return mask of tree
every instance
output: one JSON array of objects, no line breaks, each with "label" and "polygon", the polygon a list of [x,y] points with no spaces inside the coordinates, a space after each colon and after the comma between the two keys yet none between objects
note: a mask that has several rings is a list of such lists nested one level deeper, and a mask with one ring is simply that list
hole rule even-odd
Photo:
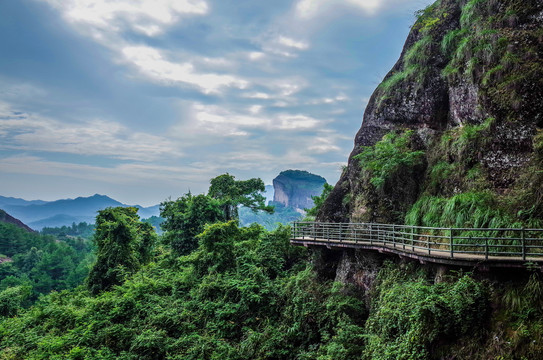
[{"label": "tree", "polygon": [[253,211],[262,210],[269,213],[273,213],[273,206],[265,206],[265,198],[262,194],[265,190],[264,182],[258,178],[254,178],[247,180],[235,180],[235,177],[227,173],[214,178],[210,180],[211,185],[208,192],[209,196],[220,201],[224,216],[226,221],[231,220],[238,220],[238,206],[241,205],[247,207]]},{"label": "tree", "polygon": [[22,285],[18,286],[10,287],[0,292],[0,317],[8,317],[15,316],[19,310],[21,310],[25,301],[30,295],[31,291],[31,287],[27,285],[25,286]]},{"label": "tree", "polygon": [[195,256],[191,259],[194,263],[196,272],[201,276],[209,272],[222,272],[235,268],[236,259],[235,254],[235,243],[240,238],[242,231],[238,226],[236,221],[231,220],[227,222],[221,222],[210,225],[198,236],[201,246],[194,254]]},{"label": "tree", "polygon": [[157,239],[157,235],[154,228],[151,224],[146,222],[142,222],[139,226],[139,240],[137,245],[138,257],[141,264],[147,264],[150,260],[152,256],[152,252]]},{"label": "tree", "polygon": [[[149,247],[152,240],[149,236],[150,229],[140,221],[137,213],[138,209],[133,207],[116,207],[114,208],[108,208],[99,211],[96,220],[96,228],[94,240],[97,248],[96,261],[89,274],[87,282],[90,291],[95,294],[108,289],[115,285],[121,284],[126,275],[134,272],[140,267],[140,260],[145,252],[141,248],[141,244],[146,243]],[[142,226],[145,230],[142,242],[141,230]]]},{"label": "tree", "polygon": [[223,212],[219,201],[203,194],[193,196],[190,192],[175,201],[166,201],[160,204],[160,215],[165,219],[161,226],[165,232],[164,237],[164,241],[169,244],[178,254],[185,255],[197,248],[198,242],[196,236],[202,232],[206,224],[210,224],[224,220]]}]

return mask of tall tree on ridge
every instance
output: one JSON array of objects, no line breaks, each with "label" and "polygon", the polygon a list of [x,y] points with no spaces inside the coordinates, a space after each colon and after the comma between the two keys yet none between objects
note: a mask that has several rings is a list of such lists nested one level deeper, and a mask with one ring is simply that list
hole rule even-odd
[{"label": "tall tree on ridge", "polygon": [[265,198],[262,194],[265,190],[264,182],[258,178],[252,178],[248,180],[235,180],[235,177],[227,173],[214,178],[210,180],[211,185],[208,192],[208,195],[220,201],[224,214],[226,220],[238,220],[238,206],[241,205],[251,209],[252,211],[262,210],[269,213],[273,213],[273,206],[265,206]]}]

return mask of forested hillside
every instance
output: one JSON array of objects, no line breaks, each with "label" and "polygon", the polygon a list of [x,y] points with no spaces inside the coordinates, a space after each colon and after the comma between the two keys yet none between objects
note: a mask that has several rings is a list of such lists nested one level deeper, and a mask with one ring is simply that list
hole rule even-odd
[{"label": "forested hillside", "polygon": [[[91,240],[80,237],[63,236],[62,238],[30,232],[14,225],[0,222],[0,291],[8,298],[16,292],[25,295],[21,299],[23,305],[28,305],[37,300],[41,294],[47,294],[53,290],[57,291],[73,288],[81,284],[86,277],[94,258]],[[4,310],[4,314],[10,314],[12,310]]]}]

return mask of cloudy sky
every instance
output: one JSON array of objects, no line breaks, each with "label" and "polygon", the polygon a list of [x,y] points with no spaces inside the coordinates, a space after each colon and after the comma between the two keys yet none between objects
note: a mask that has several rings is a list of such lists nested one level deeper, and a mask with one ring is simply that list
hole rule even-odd
[{"label": "cloudy sky", "polygon": [[431,0],[11,0],[2,0],[0,4],[0,195],[45,200],[104,194],[128,204],[153,205],[169,197],[176,198],[189,190],[196,193],[206,191],[210,178],[228,172],[240,179],[260,177],[268,184],[283,169],[302,169],[324,176],[332,185],[336,182],[353,144],[354,135],[360,126],[367,99],[397,59],[417,9],[424,8]]}]

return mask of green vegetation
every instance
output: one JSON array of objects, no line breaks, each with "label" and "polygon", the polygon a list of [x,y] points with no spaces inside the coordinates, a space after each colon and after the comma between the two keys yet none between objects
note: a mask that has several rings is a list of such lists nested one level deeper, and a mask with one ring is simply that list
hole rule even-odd
[{"label": "green vegetation", "polygon": [[322,177],[311,173],[307,171],[299,170],[285,170],[280,173],[279,176],[288,178],[292,180],[298,181],[310,184],[313,183],[324,183],[325,179]]},{"label": "green vegetation", "polygon": [[[181,257],[167,240],[154,245],[154,233],[150,224],[140,222],[135,208],[109,208],[101,211],[97,217],[96,232],[97,258],[87,282],[91,288],[83,286],[42,296],[34,306],[24,309],[31,288],[19,284],[0,291],[0,346],[2,359],[195,359],[289,359],[346,360],[418,359],[441,358],[454,353],[460,359],[484,358],[520,354],[534,360],[541,347],[525,340],[543,337],[542,324],[543,284],[535,273],[526,283],[501,287],[488,282],[482,282],[462,273],[447,276],[439,283],[432,281],[431,272],[402,264],[385,263],[378,271],[377,279],[369,292],[320,277],[314,267],[316,256],[303,247],[290,246],[290,228],[281,226],[271,233],[257,225],[240,228],[235,220],[223,221],[224,214],[216,200],[206,195],[188,196],[171,203],[172,211],[163,214],[166,224],[173,224],[179,216],[195,217],[190,211],[200,212],[198,205],[178,213],[172,209],[194,200],[215,206],[201,232],[196,235],[196,248]],[[512,345],[499,350],[483,345],[495,337],[496,329],[500,331],[499,336]],[[173,236],[166,230],[164,238]]]},{"label": "green vegetation", "polygon": [[268,213],[273,213],[273,206],[265,206],[265,198],[261,193],[265,191],[263,180],[255,178],[247,180],[235,180],[235,176],[224,174],[210,180],[211,185],[207,195],[201,194],[195,196],[189,193],[174,201],[170,200],[162,203],[160,207],[161,211],[161,217],[166,220],[160,226],[166,233],[163,240],[179,254],[184,255],[189,253],[195,249],[198,243],[196,236],[203,231],[206,224],[222,221],[234,220],[239,221],[238,208],[242,206],[254,212],[262,211]]},{"label": "green vegetation", "polygon": [[367,359],[427,359],[432,357],[430,351],[440,342],[446,341],[452,343],[464,336],[480,337],[481,324],[488,316],[489,309],[488,305],[489,291],[488,285],[478,282],[466,275],[450,279],[451,281],[436,284],[428,281],[423,271],[413,271],[413,268],[402,269],[389,263],[379,272],[372,312],[366,324],[366,341],[365,354]]},{"label": "green vegetation", "polygon": [[[415,43],[408,49],[404,55],[403,59],[405,67],[407,68],[411,65],[422,64],[426,64],[428,61],[430,56],[432,55],[430,50],[433,42],[433,39],[431,35],[426,35]],[[423,75],[418,74],[419,77]]]},{"label": "green vegetation", "polygon": [[417,20],[413,26],[413,28],[423,33],[427,33],[431,31],[442,19],[447,17],[448,13],[441,11],[440,5],[441,5],[440,1],[436,1],[436,2],[428,6],[424,9],[414,12]]},{"label": "green vegetation", "polygon": [[8,299],[13,288],[18,288],[18,295],[14,297],[21,300],[23,305],[28,305],[37,300],[41,294],[46,294],[53,290],[57,291],[73,288],[81,284],[86,277],[93,259],[91,241],[82,238],[66,236],[58,239],[50,235],[42,235],[35,233],[31,233],[14,225],[0,222],[0,273],[0,294]]},{"label": "green vegetation", "polygon": [[[85,287],[44,296],[37,305],[24,312],[15,304],[6,302],[0,293],[0,308],[7,316],[0,324],[0,344],[5,359],[69,358],[74,359],[335,359],[348,359],[361,356],[364,312],[364,305],[347,287],[317,279],[309,264],[306,249],[289,245],[290,228],[282,226],[270,234],[258,225],[240,229],[235,221],[210,223],[198,237],[198,247],[186,256],[178,257],[167,246],[158,248],[150,262],[131,273],[126,271],[121,283],[93,296]],[[136,219],[130,211],[114,208],[99,214],[96,239],[104,239],[104,246],[100,245],[97,264],[101,261],[100,252],[113,236],[142,235]],[[135,256],[126,252],[115,257],[135,261]],[[25,289],[13,288],[11,292],[17,294]],[[8,317],[15,312],[21,312],[18,317]]]},{"label": "green vegetation", "polygon": [[[428,160],[430,164],[427,171],[424,192],[411,207],[405,216],[405,223],[411,225],[434,227],[515,228],[540,228],[543,224],[539,217],[529,210],[537,202],[530,189],[530,200],[521,188],[505,194],[498,194],[489,180],[486,171],[479,161],[482,150],[486,148],[491,141],[496,122],[495,118],[489,118],[479,125],[467,124],[449,130],[443,133],[434,146]],[[537,174],[536,170],[532,175]]]},{"label": "green vegetation", "polygon": [[396,92],[402,92],[402,87],[412,86],[416,90],[422,89],[426,84],[428,75],[431,69],[430,62],[435,61],[434,50],[439,45],[436,30],[445,19],[449,17],[449,13],[441,6],[440,1],[436,1],[435,3],[415,13],[417,20],[413,26],[413,30],[418,30],[419,35],[414,43],[408,48],[403,56],[403,61],[400,68],[388,75],[378,87],[379,93],[377,104],[380,108],[387,99],[393,98]]},{"label": "green vegetation", "polygon": [[210,197],[218,200],[223,210],[225,219],[228,220],[239,220],[238,207],[242,205],[254,211],[261,210],[269,213],[273,213],[273,208],[265,205],[265,198],[261,193],[265,191],[265,186],[262,180],[255,178],[247,180],[235,180],[234,176],[227,174],[223,174],[210,180],[211,184],[208,193]]},{"label": "green vegetation", "polygon": [[492,139],[491,135],[495,124],[495,118],[489,118],[480,124],[466,124],[451,129],[443,133],[434,147],[434,151],[430,155],[429,163],[435,163],[435,166],[443,167],[444,165],[438,163],[445,162],[461,171],[458,175],[465,178],[466,172],[478,164],[478,155],[481,151]]},{"label": "green vegetation", "polygon": [[505,211],[501,209],[494,195],[491,192],[485,191],[483,192],[469,192],[463,193],[447,198],[424,196],[419,199],[413,206],[406,216],[406,224],[433,227],[452,227],[497,228],[522,227],[522,223],[518,222]]},{"label": "green vegetation", "polygon": [[161,215],[165,220],[161,226],[165,233],[162,240],[173,249],[177,253],[182,255],[187,254],[197,248],[198,244],[196,236],[204,230],[204,226],[208,223],[213,223],[218,221],[225,220],[224,214],[219,201],[208,196],[202,194],[194,196],[189,193],[174,201],[170,200],[162,203],[160,207]]},{"label": "green vegetation", "polygon": [[310,209],[305,209],[308,216],[312,217],[316,217],[320,209],[332,191],[333,190],[333,186],[327,183],[325,183],[321,195],[317,196],[312,196],[312,200],[314,201],[314,206]]},{"label": "green vegetation", "polygon": [[406,52],[403,58],[403,64],[402,69],[392,74],[388,77],[379,85],[378,89],[380,89],[382,94],[378,102],[380,106],[385,99],[391,94],[394,89],[404,82],[413,80],[417,87],[421,88],[424,84],[425,77],[428,71],[428,64],[431,58],[432,54],[433,39],[431,35],[426,35],[412,45]]},{"label": "green vegetation", "polygon": [[94,232],[94,224],[88,224],[85,222],[81,222],[78,224],[72,223],[72,226],[52,227],[44,227],[40,232],[45,235],[50,235],[54,236],[58,238],[75,237],[81,237],[87,239],[92,239]]},{"label": "green vegetation", "polygon": [[531,98],[538,98],[539,93],[529,97],[520,95],[532,92],[540,86],[543,69],[540,56],[541,52],[540,38],[542,30],[519,30],[518,25],[540,11],[540,2],[530,0],[505,2],[499,6],[494,2],[482,0],[470,0],[461,8],[460,28],[451,30],[443,37],[441,44],[442,52],[450,60],[441,73],[450,83],[463,82],[466,78],[480,88],[480,96],[486,98],[485,107],[495,113],[502,114],[508,120],[515,121],[521,118],[530,119],[542,111],[540,105]]},{"label": "green vegetation", "polygon": [[[209,195],[187,195],[160,205],[164,233],[156,243],[152,226],[142,223],[133,209],[106,209],[98,215],[96,230],[96,261],[90,262],[88,241],[59,233],[59,239],[0,226],[0,336],[1,359],[313,359],[321,360],[446,359],[539,359],[543,350],[543,281],[537,271],[528,276],[519,271],[508,281],[482,281],[461,272],[452,272],[439,279],[427,268],[388,263],[379,269],[362,269],[353,276],[359,287],[335,283],[319,272],[317,254],[289,244],[289,228],[280,226],[272,233],[257,225],[238,227],[238,211],[268,211],[258,193],[264,189],[260,179],[237,181],[227,173],[212,180]],[[362,172],[359,187],[347,189],[337,201],[361,211],[361,217],[386,214],[376,220],[404,220],[408,224],[443,227],[543,227],[543,134],[533,137],[533,154],[519,174],[495,173],[480,158],[496,148],[498,128],[535,119],[542,113],[539,92],[543,72],[540,62],[541,30],[513,29],[512,24],[524,20],[540,4],[540,0],[508,1],[497,7],[495,1],[468,0],[462,10],[459,29],[440,30],[448,15],[437,2],[419,14],[414,42],[397,70],[379,88],[380,103],[410,85],[406,81],[426,79],[436,48],[441,47],[444,79],[451,85],[471,83],[477,88],[482,112],[494,115],[481,124],[475,119],[431,137],[424,139],[429,149],[423,152],[413,131],[392,132],[357,156]],[[311,212],[316,213],[332,189],[326,186]],[[93,263],[87,286],[73,287],[81,281]],[[355,254],[356,261],[365,260],[362,253]],[[372,270],[378,273],[374,283]]]},{"label": "green vegetation", "polygon": [[371,177],[370,182],[377,188],[382,188],[388,179],[399,172],[423,164],[425,152],[421,150],[412,150],[412,144],[413,130],[408,130],[400,134],[396,133],[386,134],[381,141],[377,142],[374,146],[367,147],[358,155],[354,158],[359,160],[362,168],[371,173]]},{"label": "green vegetation", "polygon": [[97,250],[96,255],[96,261],[91,270],[87,279],[87,285],[92,294],[96,294],[102,291],[110,289],[112,286],[121,284],[126,277],[134,272],[149,260],[155,241],[156,235],[150,224],[141,222],[137,213],[138,209],[131,207],[117,207],[100,210],[96,218],[96,233],[94,238]]}]

